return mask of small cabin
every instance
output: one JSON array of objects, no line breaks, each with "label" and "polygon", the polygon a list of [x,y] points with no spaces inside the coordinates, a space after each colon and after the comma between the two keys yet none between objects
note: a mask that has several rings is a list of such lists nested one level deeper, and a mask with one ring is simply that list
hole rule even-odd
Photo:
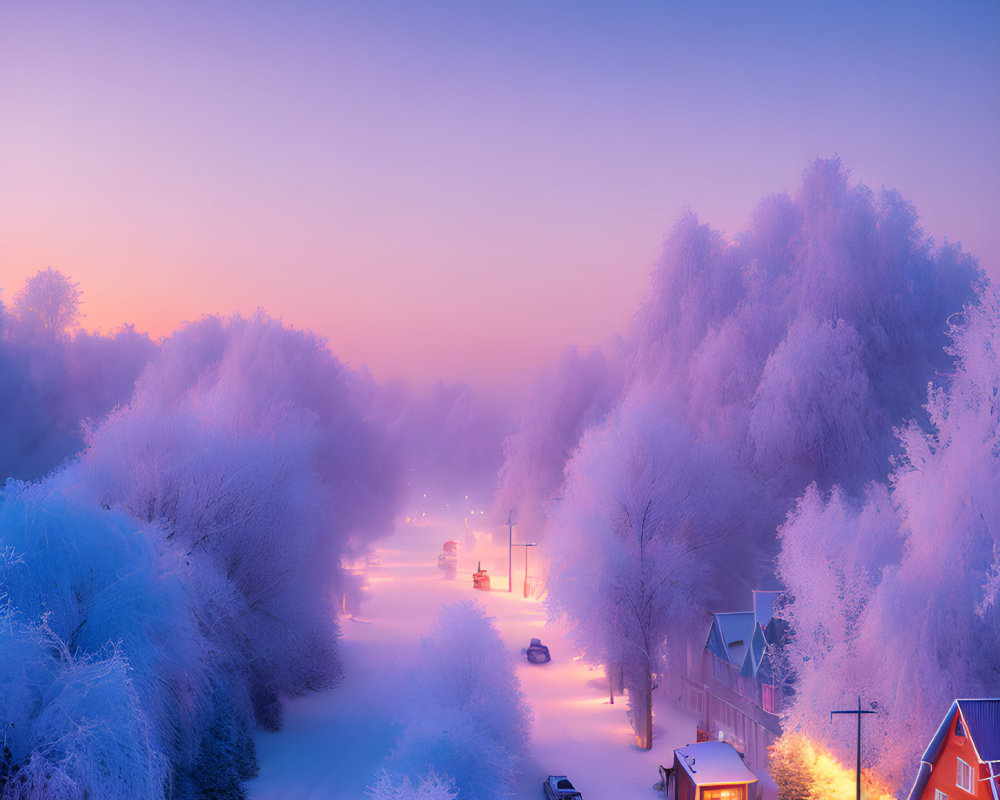
[{"label": "small cabin", "polygon": [[673,766],[667,773],[664,789],[670,800],[760,800],[760,787],[757,777],[747,765],[738,751],[729,742],[707,741],[694,744],[675,750]]},{"label": "small cabin", "polygon": [[954,701],[922,756],[917,777],[907,800],[1000,800],[1000,698],[958,700]]}]

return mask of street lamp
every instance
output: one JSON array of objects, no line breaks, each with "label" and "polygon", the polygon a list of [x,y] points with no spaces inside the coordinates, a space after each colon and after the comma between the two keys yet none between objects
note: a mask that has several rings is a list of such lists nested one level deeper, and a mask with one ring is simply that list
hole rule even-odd
[{"label": "street lamp", "polygon": [[537,543],[518,543],[511,546],[525,547],[525,566],[524,589],[524,597],[528,598],[528,548],[530,547],[537,546]]}]

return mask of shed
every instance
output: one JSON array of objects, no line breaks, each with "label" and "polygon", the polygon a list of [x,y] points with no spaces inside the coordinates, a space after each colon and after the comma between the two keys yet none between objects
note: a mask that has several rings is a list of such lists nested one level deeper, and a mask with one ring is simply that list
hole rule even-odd
[{"label": "shed", "polygon": [[667,786],[667,795],[675,800],[759,800],[760,788],[757,776],[751,771],[738,751],[729,742],[707,741],[689,745],[675,750],[669,783],[673,791]]}]

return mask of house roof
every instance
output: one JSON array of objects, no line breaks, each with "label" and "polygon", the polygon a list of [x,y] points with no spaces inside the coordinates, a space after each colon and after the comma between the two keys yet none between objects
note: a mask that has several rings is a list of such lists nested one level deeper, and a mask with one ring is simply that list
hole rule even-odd
[{"label": "house roof", "polygon": [[982,760],[989,762],[1000,761],[1000,698],[992,699],[967,699],[955,701],[960,709],[970,735]]},{"label": "house roof", "polygon": [[713,613],[713,626],[706,646],[718,656],[738,668],[742,666],[754,634],[754,614],[749,612]]},{"label": "house roof", "polygon": [[771,678],[770,664],[766,657],[767,642],[763,630],[760,625],[755,625],[752,637],[741,668],[740,674],[746,677],[757,677],[770,684]]},{"label": "house roof", "polygon": [[674,750],[675,763],[680,765],[695,784],[701,786],[723,784],[749,784],[757,781],[757,777],[747,766],[743,759],[730,743],[718,741],[706,741]]},{"label": "house roof", "polygon": [[773,617],[774,604],[781,592],[776,590],[753,590],[753,607],[756,623],[765,629]]},{"label": "house roof", "polygon": [[753,590],[753,611],[714,613],[706,647],[717,656],[740,670],[742,676],[758,678],[769,683],[773,680],[766,652],[767,644],[780,640],[786,627],[786,623],[773,617],[774,602],[781,593],[776,590]]},{"label": "house roof", "polygon": [[[988,762],[1000,761],[1000,698],[989,698],[985,699],[958,699],[953,702],[923,754],[918,775],[909,796],[910,800],[919,798],[929,779],[931,771],[930,766],[935,763],[946,743],[957,713],[961,713],[968,734],[982,760]],[[993,774],[998,772],[995,764],[990,764]],[[996,797],[997,791],[994,785],[993,790]]]}]

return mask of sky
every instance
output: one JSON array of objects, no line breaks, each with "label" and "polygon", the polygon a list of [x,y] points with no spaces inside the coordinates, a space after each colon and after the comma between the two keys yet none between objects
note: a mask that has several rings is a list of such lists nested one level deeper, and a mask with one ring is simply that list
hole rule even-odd
[{"label": "sky", "polygon": [[265,310],[289,324],[318,331],[342,360],[381,379],[466,381],[498,396],[514,397],[529,376],[570,344],[591,346],[625,331],[668,231],[686,206],[731,235],[742,229],[760,196],[795,189],[809,160],[838,155],[865,185],[897,189],[917,207],[927,233],[961,243],[996,281],[1000,276],[1000,153],[1000,2],[883,3],[825,2],[442,2],[68,2],[0,0],[0,298],[7,302],[28,276],[49,265],[81,283],[86,327],[109,331],[128,321],[157,338],[205,314]]}]

